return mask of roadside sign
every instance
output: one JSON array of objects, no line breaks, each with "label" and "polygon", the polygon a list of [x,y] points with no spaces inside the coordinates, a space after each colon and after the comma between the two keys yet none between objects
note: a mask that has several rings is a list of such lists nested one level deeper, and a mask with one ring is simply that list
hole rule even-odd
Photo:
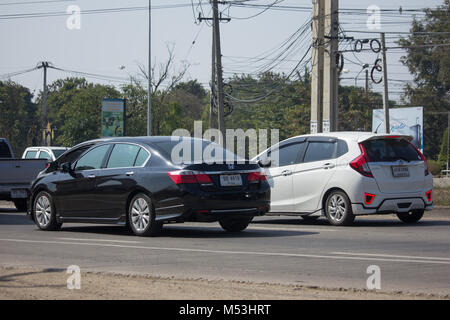
[{"label": "roadside sign", "polygon": [[[408,107],[404,108],[389,108],[390,124],[390,133],[395,134],[408,135],[413,137],[412,143],[423,153],[423,107]],[[382,108],[373,110],[372,128],[372,132],[381,133],[385,133],[384,126],[384,112]]]},{"label": "roadside sign", "polygon": [[125,117],[126,105],[124,99],[102,99],[102,117],[101,115],[102,123],[102,137],[120,137],[125,135],[125,128],[126,124]]}]

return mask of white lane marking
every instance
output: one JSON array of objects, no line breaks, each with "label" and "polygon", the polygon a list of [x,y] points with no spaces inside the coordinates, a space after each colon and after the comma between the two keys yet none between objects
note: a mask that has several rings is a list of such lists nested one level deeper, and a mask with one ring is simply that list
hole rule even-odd
[{"label": "white lane marking", "polygon": [[378,254],[370,253],[361,253],[341,252],[332,252],[332,254],[342,255],[361,256],[369,256],[380,257],[401,258],[424,259],[427,260],[441,260],[450,261],[450,258],[438,257],[428,257],[401,255]]},{"label": "white lane marking", "polygon": [[355,257],[343,256],[321,255],[312,254],[290,253],[257,252],[251,251],[235,251],[219,250],[197,249],[191,248],[157,247],[136,246],[128,245],[124,245],[104,243],[69,242],[55,241],[32,240],[18,239],[0,239],[0,241],[11,242],[36,243],[47,244],[77,245],[78,246],[82,245],[89,246],[110,247],[136,249],[166,251],[191,252],[221,254],[255,255],[264,256],[278,256],[287,257],[310,258],[319,258],[343,260],[364,260],[375,261],[398,262],[407,262],[427,264],[446,264],[450,265],[450,261],[415,260],[411,259],[391,259],[371,257]]},{"label": "white lane marking", "polygon": [[108,242],[127,243],[134,243],[134,244],[138,243],[142,243],[143,242],[135,241],[116,240],[110,239],[99,239],[77,238],[57,238],[61,240],[78,241],[93,241]]}]

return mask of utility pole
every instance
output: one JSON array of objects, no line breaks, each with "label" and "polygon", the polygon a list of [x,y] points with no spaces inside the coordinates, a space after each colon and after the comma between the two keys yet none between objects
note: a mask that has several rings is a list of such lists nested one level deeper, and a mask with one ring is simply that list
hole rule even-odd
[{"label": "utility pole", "polygon": [[212,32],[212,55],[211,76],[211,88],[210,109],[209,128],[213,128],[214,126],[214,120],[213,116],[214,112],[214,106],[216,102],[215,100],[216,94],[216,65],[215,44],[215,34],[214,36],[215,31],[213,27]]},{"label": "utility pole", "polygon": [[450,111],[447,112],[448,118],[447,136],[447,153],[446,170],[446,176],[448,179],[449,169],[449,158],[450,140]]},{"label": "utility pole", "polygon": [[216,61],[215,65],[217,80],[217,98],[218,120],[218,128],[220,132],[220,139],[219,143],[226,149],[225,140],[225,132],[224,109],[224,101],[223,80],[221,54],[220,30],[220,26],[218,6],[218,0],[212,0],[213,8],[213,21],[215,56]]},{"label": "utility pole", "polygon": [[384,121],[385,133],[388,134],[390,133],[390,127],[389,106],[388,84],[387,69],[386,50],[385,37],[385,33],[381,33],[382,58],[383,64],[383,82],[384,86],[383,95],[383,103],[384,117]]},{"label": "utility pole", "polygon": [[151,102],[152,80],[151,59],[151,0],[149,0],[149,26],[148,53],[148,93],[147,114],[147,136],[151,136],[152,132],[151,131]]},{"label": "utility pole", "polygon": [[46,61],[42,61],[37,67],[39,69],[43,68],[44,73],[43,82],[43,102],[42,109],[43,113],[42,124],[42,144],[43,146],[47,146],[46,132],[47,124],[47,70],[50,65],[50,63]]},{"label": "utility pole", "polygon": [[369,80],[368,69],[366,69],[365,72],[365,93],[368,94],[369,88]]},{"label": "utility pole", "polygon": [[337,67],[338,41],[338,33],[339,29],[338,14],[339,0],[325,0],[325,18],[324,29],[325,37],[327,40],[325,45],[324,82],[323,90],[324,94],[323,103],[323,132],[330,132],[337,131],[338,125],[338,83],[339,83]]},{"label": "utility pole", "polygon": [[312,38],[312,66],[311,89],[311,110],[310,133],[317,133],[322,132],[322,123],[321,114],[323,106],[323,86],[324,64],[324,0],[313,0]]},{"label": "utility pole", "polygon": [[219,15],[218,6],[219,1],[215,0],[211,0],[213,15],[213,17],[203,17],[199,14],[198,21],[208,20],[212,21],[212,51],[211,90],[210,113],[210,128],[213,128],[213,110],[215,105],[217,107],[218,119],[217,125],[220,132],[220,139],[219,143],[225,148],[225,139],[224,104],[223,77],[221,54],[220,33],[220,26],[219,28],[220,21],[230,21],[230,18],[223,18]]}]

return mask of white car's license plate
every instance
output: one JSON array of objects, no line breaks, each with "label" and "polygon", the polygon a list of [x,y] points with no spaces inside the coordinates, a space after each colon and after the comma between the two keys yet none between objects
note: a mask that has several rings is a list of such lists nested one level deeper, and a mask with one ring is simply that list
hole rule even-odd
[{"label": "white car's license plate", "polygon": [[220,178],[220,182],[221,186],[241,186],[242,184],[242,179],[240,174],[235,174],[233,175],[221,175]]},{"label": "white car's license plate", "polygon": [[394,177],[409,177],[409,168],[406,166],[392,166],[392,172]]},{"label": "white car's license plate", "polygon": [[28,193],[26,189],[12,189],[11,192],[11,198],[15,199],[20,198],[26,198],[28,197]]}]

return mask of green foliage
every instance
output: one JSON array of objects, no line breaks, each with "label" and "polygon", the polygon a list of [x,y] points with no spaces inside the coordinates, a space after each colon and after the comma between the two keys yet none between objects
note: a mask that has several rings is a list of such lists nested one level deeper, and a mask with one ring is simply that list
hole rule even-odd
[{"label": "green foliage", "polygon": [[32,95],[29,89],[11,81],[4,82],[0,82],[0,137],[8,139],[14,151],[16,157],[20,157],[27,146],[40,143],[40,129],[39,117],[37,113],[38,106],[32,102]]},{"label": "green foliage", "polygon": [[[446,119],[434,113],[443,112],[450,110],[450,101],[449,97],[450,83],[449,79],[450,69],[450,46],[439,46],[439,44],[448,43],[448,34],[438,32],[450,32],[450,21],[448,18],[450,14],[450,7],[449,0],[445,0],[442,6],[435,9],[427,9],[425,17],[421,20],[414,19],[411,29],[412,34],[408,38],[399,40],[400,45],[410,47],[406,49],[407,55],[402,58],[402,62],[407,66],[414,77],[414,85],[407,85],[405,91],[406,99],[409,105],[414,106],[423,106],[425,115],[424,118],[424,152],[427,157],[435,159],[439,152],[440,143],[440,139],[446,126]],[[420,34],[420,32],[435,32],[428,35]],[[438,46],[427,46],[431,44],[435,44]]]},{"label": "green foliage", "polygon": [[101,104],[102,98],[119,98],[120,94],[114,87],[104,85],[89,83],[83,78],[69,78],[57,80],[49,86],[47,103],[48,109],[48,119],[56,129],[55,145],[72,146],[84,141],[92,139],[99,138],[101,134]]}]

